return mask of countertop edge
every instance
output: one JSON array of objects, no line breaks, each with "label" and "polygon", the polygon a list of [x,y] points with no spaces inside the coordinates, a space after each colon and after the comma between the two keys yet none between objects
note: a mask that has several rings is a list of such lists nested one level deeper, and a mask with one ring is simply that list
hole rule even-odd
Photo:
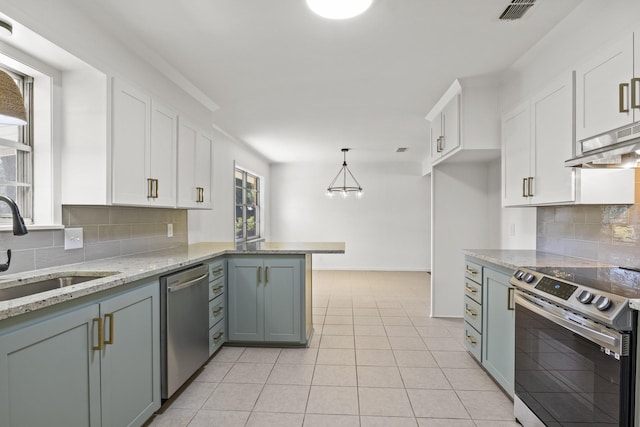
[{"label": "countertop edge", "polygon": [[[0,321],[76,299],[163,274],[222,256],[235,255],[301,255],[324,254],[345,254],[345,244],[338,242],[306,243],[266,243],[267,248],[238,249],[234,243],[213,243],[200,243],[139,254],[96,260],[5,276],[0,279],[0,287],[4,284],[15,285],[16,281],[27,283],[36,279],[45,279],[61,272],[117,271],[117,274],[99,278],[87,282],[6,301],[0,301]],[[133,267],[129,264],[138,264]]]}]

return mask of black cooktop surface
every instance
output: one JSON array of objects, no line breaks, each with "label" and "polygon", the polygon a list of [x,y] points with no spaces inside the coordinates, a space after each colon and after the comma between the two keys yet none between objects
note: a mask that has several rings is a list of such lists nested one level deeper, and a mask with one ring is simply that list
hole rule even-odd
[{"label": "black cooktop surface", "polygon": [[574,268],[558,267],[531,267],[528,269],[550,276],[570,282],[577,285],[584,286],[610,293],[627,298],[640,298],[640,271],[621,267],[578,267]]}]

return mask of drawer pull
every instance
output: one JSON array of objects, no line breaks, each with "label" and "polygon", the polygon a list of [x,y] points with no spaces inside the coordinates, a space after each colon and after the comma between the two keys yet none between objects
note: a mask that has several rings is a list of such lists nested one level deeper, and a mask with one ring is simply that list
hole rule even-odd
[{"label": "drawer pull", "polygon": [[467,308],[465,310],[466,314],[471,315],[469,316],[476,317],[477,315],[477,313]]},{"label": "drawer pull", "polygon": [[477,290],[467,285],[465,285],[465,290],[470,293],[474,293],[474,295],[477,291]]},{"label": "drawer pull", "polygon": [[216,342],[220,340],[224,335],[224,333],[222,332],[220,332],[213,337],[214,342]]},{"label": "drawer pull", "polygon": [[215,293],[220,293],[223,288],[222,284],[212,288],[212,291]]},{"label": "drawer pull", "polygon": [[219,267],[217,268],[213,270],[212,269],[212,273],[216,275],[222,272],[223,270],[223,268],[221,267]]},{"label": "drawer pull", "polygon": [[476,275],[478,272],[468,267],[465,270],[465,271],[467,274]]},{"label": "drawer pull", "polygon": [[222,307],[219,307],[217,308],[213,310],[212,309],[212,313],[215,317],[216,316],[221,312],[224,310],[223,309]]},{"label": "drawer pull", "polygon": [[466,338],[467,342],[468,342],[473,345],[477,344],[477,341],[470,336],[471,335],[466,335]]}]

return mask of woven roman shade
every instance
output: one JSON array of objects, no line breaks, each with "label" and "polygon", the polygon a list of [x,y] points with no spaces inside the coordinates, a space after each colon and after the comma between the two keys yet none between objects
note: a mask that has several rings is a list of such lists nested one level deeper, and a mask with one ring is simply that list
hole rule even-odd
[{"label": "woven roman shade", "polygon": [[12,77],[4,71],[0,70],[0,123],[4,124],[21,125],[26,124],[26,113],[23,98],[17,85]]}]

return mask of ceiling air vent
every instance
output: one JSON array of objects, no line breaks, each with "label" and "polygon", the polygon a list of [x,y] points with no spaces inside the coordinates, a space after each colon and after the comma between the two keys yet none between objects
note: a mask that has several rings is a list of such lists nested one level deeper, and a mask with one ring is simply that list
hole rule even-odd
[{"label": "ceiling air vent", "polygon": [[534,5],[536,0],[512,0],[502,13],[498,19],[503,20],[511,21],[521,19],[528,10]]},{"label": "ceiling air vent", "polygon": [[397,148],[395,152],[398,153],[406,152],[408,148],[406,147],[400,147],[398,148]]}]

